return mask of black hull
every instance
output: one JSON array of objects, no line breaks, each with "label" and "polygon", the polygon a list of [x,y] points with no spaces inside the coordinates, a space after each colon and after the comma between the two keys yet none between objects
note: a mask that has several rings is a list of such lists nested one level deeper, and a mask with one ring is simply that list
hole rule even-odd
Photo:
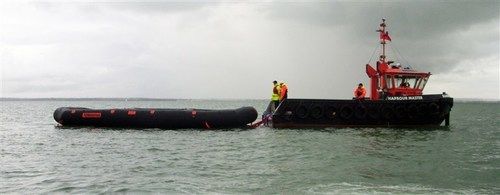
[{"label": "black hull", "polygon": [[405,98],[393,98],[393,100],[379,100],[375,101],[369,100],[334,100],[312,99],[288,99],[282,102],[272,117],[272,126],[275,128],[305,128],[328,127],[408,127],[431,126],[440,126],[446,120],[446,126],[449,122],[449,116],[453,103],[453,98],[445,97],[441,95],[427,95],[415,100],[409,100]]},{"label": "black hull", "polygon": [[80,126],[103,127],[134,128],[150,128],[173,129],[201,128],[205,129],[218,128],[226,128],[247,127],[248,124],[256,120],[258,113],[253,107],[243,107],[238,109],[216,110],[186,109],[167,109],[145,108],[123,109],[94,109],[82,108],[62,107],[55,110],[54,115],[54,119],[63,126]]}]

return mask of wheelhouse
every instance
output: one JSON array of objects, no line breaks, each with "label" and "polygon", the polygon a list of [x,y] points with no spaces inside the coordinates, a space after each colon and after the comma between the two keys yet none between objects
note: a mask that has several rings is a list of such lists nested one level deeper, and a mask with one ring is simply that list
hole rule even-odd
[{"label": "wheelhouse", "polygon": [[386,29],[385,19],[382,19],[379,30],[377,30],[380,34],[380,43],[382,46],[382,52],[379,59],[376,63],[375,69],[370,64],[366,64],[366,72],[370,80],[370,99],[374,100],[385,99],[391,96],[420,96],[423,94],[423,90],[431,74],[430,72],[420,72],[408,67],[403,67],[399,64],[395,64],[394,61],[386,61],[385,46],[391,39]]},{"label": "wheelhouse", "polygon": [[431,74],[429,73],[417,72],[413,70],[409,69],[389,69],[382,74],[379,84],[380,86],[378,87],[382,92],[384,96],[418,96],[423,94],[423,90]]}]

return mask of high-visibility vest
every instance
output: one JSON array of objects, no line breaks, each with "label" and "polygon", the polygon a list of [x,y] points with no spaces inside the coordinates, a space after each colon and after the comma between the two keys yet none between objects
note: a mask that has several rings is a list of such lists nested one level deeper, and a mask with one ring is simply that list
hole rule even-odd
[{"label": "high-visibility vest", "polygon": [[273,89],[273,93],[271,99],[273,101],[279,101],[280,93],[280,89],[279,84],[275,84],[277,85],[274,85]]}]

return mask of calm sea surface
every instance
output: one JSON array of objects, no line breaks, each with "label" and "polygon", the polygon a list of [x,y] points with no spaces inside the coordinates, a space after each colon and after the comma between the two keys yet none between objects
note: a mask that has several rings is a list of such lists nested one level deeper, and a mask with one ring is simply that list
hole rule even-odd
[{"label": "calm sea surface", "polygon": [[52,115],[55,109],[62,106],[80,106],[94,108],[157,107],[182,108],[205,108],[214,109],[253,106],[261,113],[267,107],[267,101],[251,101],[179,100],[169,101],[0,101],[0,194],[9,193],[27,194],[32,193],[108,193],[119,192],[142,193],[257,193],[261,194],[278,193],[320,194],[341,193],[362,194],[371,193],[477,194],[500,194],[500,102],[456,102],[452,110],[450,128],[423,129],[354,128],[312,130],[298,129],[285,129],[277,130],[264,127],[252,130],[234,129],[230,131],[208,131],[195,129],[178,131],[153,129],[141,130],[128,129],[72,128],[57,127]]}]

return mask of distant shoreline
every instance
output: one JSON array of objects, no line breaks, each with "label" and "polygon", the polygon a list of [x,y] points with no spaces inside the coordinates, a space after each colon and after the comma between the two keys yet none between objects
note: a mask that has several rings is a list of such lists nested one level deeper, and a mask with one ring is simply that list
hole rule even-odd
[{"label": "distant shoreline", "polygon": [[[166,98],[16,98],[4,97],[0,99],[0,101],[181,101],[190,100],[194,101],[205,100],[214,100],[225,101],[248,100],[253,100],[257,101],[266,100],[268,99],[225,99],[221,98],[217,99],[216,98],[212,99],[180,99],[182,98],[177,99],[171,98],[172,99]],[[453,98],[457,102],[500,102],[500,99],[490,99],[468,98]]]}]

